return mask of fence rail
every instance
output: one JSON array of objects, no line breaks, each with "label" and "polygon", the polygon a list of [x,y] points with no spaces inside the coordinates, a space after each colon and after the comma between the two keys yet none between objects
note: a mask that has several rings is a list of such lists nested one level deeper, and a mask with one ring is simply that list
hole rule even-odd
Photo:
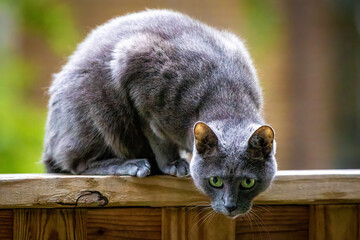
[{"label": "fence rail", "polygon": [[314,240],[331,239],[348,240],[360,239],[360,170],[323,170],[319,171],[279,171],[273,184],[267,191],[257,197],[251,214],[234,219],[218,214],[212,213],[208,206],[208,199],[196,189],[190,178],[178,178],[167,176],[155,176],[144,178],[109,176],[82,176],[47,174],[8,174],[0,175],[0,239],[277,239],[309,239]]}]

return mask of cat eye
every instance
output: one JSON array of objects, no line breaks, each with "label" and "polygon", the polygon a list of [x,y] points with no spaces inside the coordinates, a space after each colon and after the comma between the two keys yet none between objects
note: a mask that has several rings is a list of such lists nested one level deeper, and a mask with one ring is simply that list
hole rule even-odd
[{"label": "cat eye", "polygon": [[209,182],[212,187],[217,188],[221,188],[223,187],[223,183],[221,179],[222,178],[216,177],[210,177]]},{"label": "cat eye", "polygon": [[255,179],[249,178],[242,180],[240,186],[241,189],[247,190],[253,188],[255,184]]}]

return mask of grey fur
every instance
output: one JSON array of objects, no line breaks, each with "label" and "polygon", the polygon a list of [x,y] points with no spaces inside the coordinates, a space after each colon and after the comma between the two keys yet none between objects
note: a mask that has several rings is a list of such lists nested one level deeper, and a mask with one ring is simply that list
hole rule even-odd
[{"label": "grey fur", "polygon": [[[68,62],[54,78],[50,91],[49,109],[44,146],[43,159],[48,172],[59,172],[77,174],[116,174],[143,177],[149,174],[164,173],[179,176],[187,175],[189,171],[189,163],[180,157],[179,150],[192,151],[191,174],[197,187],[211,197],[213,209],[232,215],[247,211],[254,196],[268,187],[276,170],[274,151],[265,159],[255,160],[247,158],[248,140],[253,132],[264,123],[261,113],[262,103],[262,94],[251,59],[242,42],[234,35],[225,31],[219,31],[179,13],[166,10],[149,10],[116,18],[93,30],[79,46]],[[213,129],[219,139],[219,147],[216,155],[208,156],[198,154],[194,142],[193,127],[200,119]],[[244,193],[238,191],[239,179],[250,176],[259,180],[255,190]],[[222,176],[226,182],[223,189],[210,189],[207,179],[212,176]],[[225,198],[236,199],[239,206],[236,210],[230,213],[224,210]]]}]

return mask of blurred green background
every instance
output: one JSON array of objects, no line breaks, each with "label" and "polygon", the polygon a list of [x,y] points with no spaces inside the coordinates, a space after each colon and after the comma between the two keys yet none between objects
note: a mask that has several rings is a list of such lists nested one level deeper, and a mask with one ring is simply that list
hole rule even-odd
[{"label": "blurred green background", "polygon": [[52,74],[58,72],[79,43],[91,29],[116,16],[149,8],[167,8],[183,12],[215,27],[230,30],[244,38],[257,68],[264,91],[265,99],[264,115],[269,123],[275,128],[278,146],[277,157],[280,169],[360,168],[360,42],[359,38],[360,20],[360,4],[354,0],[321,0],[317,1],[303,0],[231,0],[221,1],[213,0],[155,1],[141,0],[132,1],[114,0],[30,0],[0,0],[0,173],[44,172],[44,169],[40,162],[47,109],[47,89],[51,82]]},{"label": "blurred green background", "polygon": [[42,0],[23,1],[1,0],[0,5],[0,28],[1,32],[0,39],[0,71],[1,75],[0,88],[0,173],[44,172],[43,166],[39,162],[41,155],[46,115],[46,109],[44,104],[46,96],[46,85],[38,79],[42,72],[46,71],[47,61],[41,62],[35,61],[23,51],[24,38],[28,35],[36,35],[43,40],[44,47],[57,56],[61,57],[71,53],[80,39],[80,34],[76,28],[74,19],[68,5],[59,2]]}]

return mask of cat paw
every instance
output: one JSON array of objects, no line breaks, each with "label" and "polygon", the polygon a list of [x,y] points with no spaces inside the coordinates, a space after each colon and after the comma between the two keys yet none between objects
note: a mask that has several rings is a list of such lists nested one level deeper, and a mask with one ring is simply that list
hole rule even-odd
[{"label": "cat paw", "polygon": [[187,176],[189,173],[189,163],[184,159],[180,159],[166,165],[161,169],[163,173],[176,176],[179,177]]},{"label": "cat paw", "polygon": [[147,159],[136,159],[132,160],[127,160],[116,172],[116,174],[123,175],[127,175],[140,177],[144,177],[149,175],[150,173],[150,164]]}]

